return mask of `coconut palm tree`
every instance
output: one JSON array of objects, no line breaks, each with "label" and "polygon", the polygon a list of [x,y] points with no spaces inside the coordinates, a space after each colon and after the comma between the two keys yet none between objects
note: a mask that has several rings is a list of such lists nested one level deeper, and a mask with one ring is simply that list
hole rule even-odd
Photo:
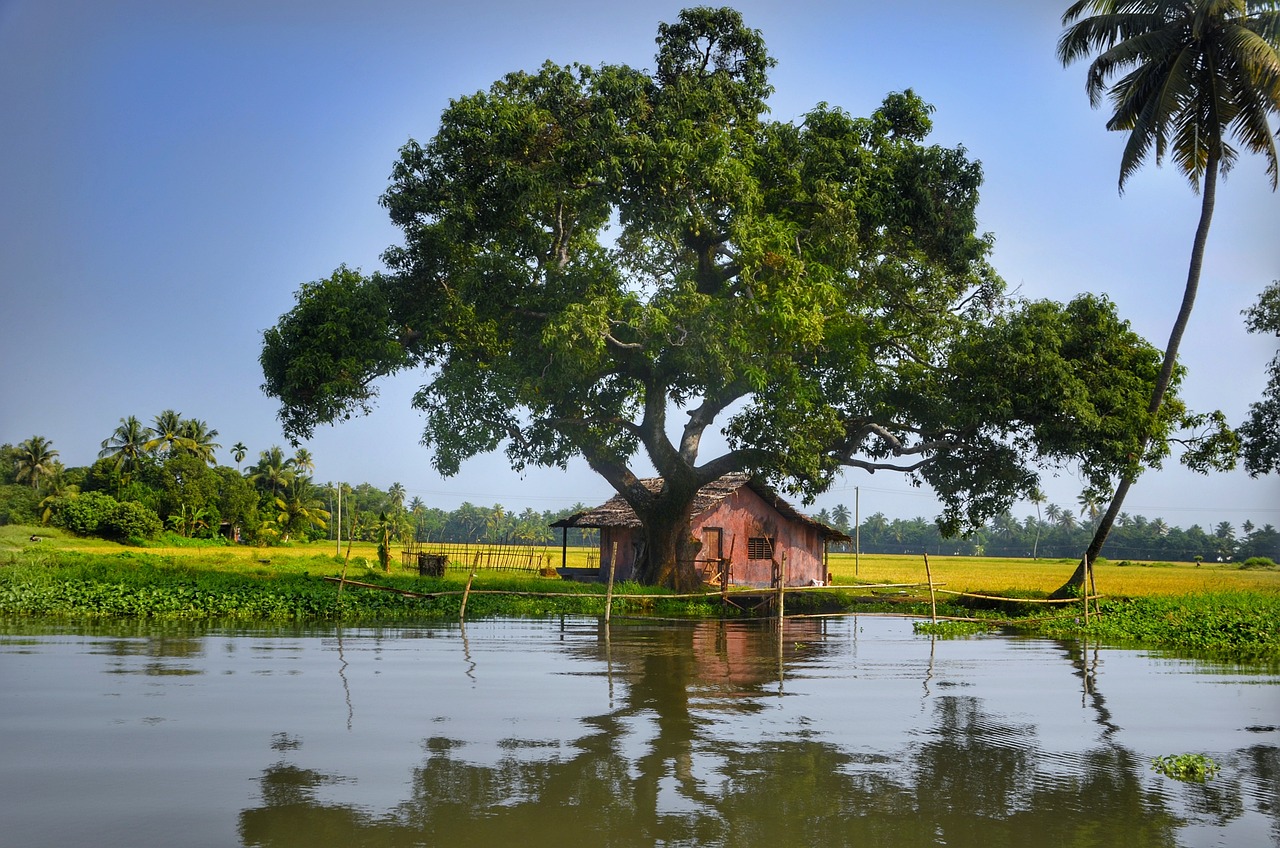
[{"label": "coconut palm tree", "polygon": [[[1157,166],[1168,156],[1201,196],[1200,219],[1195,233],[1182,301],[1148,407],[1153,418],[1159,413],[1174,372],[1178,349],[1195,301],[1207,237],[1213,213],[1218,175],[1227,171],[1238,157],[1231,140],[1264,157],[1273,191],[1280,176],[1280,161],[1269,120],[1280,111],[1280,8],[1274,0],[1080,0],[1069,7],[1061,20],[1066,28],[1058,42],[1058,58],[1066,65],[1097,52],[1087,72],[1086,90],[1095,108],[1107,95],[1114,109],[1106,128],[1130,133],[1120,164],[1119,189],[1153,154]],[[1062,589],[1082,584],[1087,567],[1097,557],[1137,473],[1136,463],[1145,452],[1152,433],[1142,433],[1135,455],[1135,468],[1123,475],[1076,573]]]},{"label": "coconut palm tree", "polygon": [[173,410],[165,410],[155,417],[153,424],[149,429],[149,437],[144,446],[148,453],[159,455],[167,455],[181,449],[191,450],[195,445],[184,433],[186,422],[179,413]]},{"label": "coconut palm tree", "polygon": [[393,482],[387,493],[390,502],[394,512],[398,514],[403,511],[403,507],[406,491],[403,485],[398,482]]},{"label": "coconut palm tree", "polygon": [[292,481],[294,476],[294,460],[285,457],[283,450],[278,446],[273,446],[268,450],[260,452],[258,463],[244,473],[255,486],[264,491],[270,490],[273,496],[278,497],[282,489]]},{"label": "coconut palm tree", "polygon": [[218,430],[210,428],[205,421],[197,419],[187,419],[182,422],[181,435],[191,443],[185,447],[188,451],[211,466],[216,465],[215,451],[222,446],[214,441],[218,434]]},{"label": "coconut palm tree", "polygon": [[140,465],[147,451],[146,446],[149,436],[149,431],[135,415],[120,419],[120,423],[110,436],[102,441],[99,458],[114,458],[115,467],[123,480],[127,480]]},{"label": "coconut palm tree", "polygon": [[331,515],[324,507],[323,501],[317,497],[315,488],[307,477],[303,476],[294,477],[285,494],[274,499],[276,511],[274,522],[281,535],[281,540],[287,542],[292,534],[303,535],[313,526],[322,529],[326,528]]},{"label": "coconut palm tree", "polygon": [[832,517],[835,527],[842,532],[848,532],[852,515],[848,507],[845,504],[841,503],[835,506],[832,511]]},{"label": "coconut palm tree", "polygon": [[308,449],[299,447],[296,451],[292,462],[294,467],[300,474],[309,475],[314,473],[315,467],[314,459],[311,453]]},{"label": "coconut palm tree", "polygon": [[1045,494],[1036,487],[1030,494],[1029,498],[1035,506],[1036,510],[1035,529],[1035,535],[1032,555],[1034,559],[1038,559],[1038,545],[1042,528],[1041,511],[1041,504],[1047,501]]},{"label": "coconut palm tree", "polygon": [[41,436],[36,435],[18,444],[15,466],[15,481],[19,483],[27,482],[33,490],[38,490],[43,479],[54,474],[56,458],[60,452],[53,449],[51,441]]}]

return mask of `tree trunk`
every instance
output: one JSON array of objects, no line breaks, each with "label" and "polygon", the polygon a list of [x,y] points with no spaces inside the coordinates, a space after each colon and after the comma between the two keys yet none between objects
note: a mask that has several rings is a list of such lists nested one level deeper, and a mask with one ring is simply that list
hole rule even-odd
[{"label": "tree trunk", "polygon": [[699,584],[695,562],[700,543],[691,536],[689,514],[695,492],[680,496],[668,490],[663,492],[651,508],[635,510],[642,523],[645,546],[641,559],[637,564],[636,579],[643,584],[661,586],[680,592],[695,591]]},{"label": "tree trunk", "polygon": [[[1198,288],[1205,246],[1214,208],[1219,157],[1215,151],[1211,151],[1206,169],[1203,190],[1201,214],[1195,236],[1182,303],[1170,335],[1163,361],[1152,395],[1148,411],[1154,417],[1159,411],[1172,378],[1181,341],[1192,311]],[[1137,469],[1122,477],[1086,551],[1075,571],[1065,584],[1055,591],[1054,597],[1062,597],[1070,595],[1083,586],[1087,569],[1097,558],[1121,509],[1128,491],[1137,476]],[[1150,429],[1141,439],[1136,461],[1140,463],[1152,436]]]}]

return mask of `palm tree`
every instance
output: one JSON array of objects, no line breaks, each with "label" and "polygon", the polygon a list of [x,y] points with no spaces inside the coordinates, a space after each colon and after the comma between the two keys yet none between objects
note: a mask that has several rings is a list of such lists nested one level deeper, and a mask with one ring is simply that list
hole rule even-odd
[{"label": "palm tree", "polygon": [[237,464],[237,471],[240,472],[240,465],[249,450],[247,448],[243,443],[238,441],[231,447],[232,457]]},{"label": "palm tree", "polygon": [[403,485],[398,482],[393,482],[387,493],[394,513],[398,514],[403,511],[403,507],[406,491]]},{"label": "palm tree", "polygon": [[314,473],[315,467],[314,459],[310,451],[305,448],[298,448],[292,461],[294,468],[300,473],[307,475]]},{"label": "palm tree", "polygon": [[15,466],[15,482],[29,484],[33,490],[38,490],[43,478],[51,476],[54,472],[58,451],[53,449],[51,441],[41,436],[36,435],[18,444]]},{"label": "palm tree", "polygon": [[192,449],[193,443],[184,434],[185,422],[179,413],[173,410],[165,410],[155,417],[153,425],[149,430],[150,437],[144,446],[148,453],[157,454],[169,454],[179,449]]},{"label": "palm tree", "polygon": [[848,533],[851,516],[851,512],[845,504],[841,503],[836,505],[832,511],[832,518],[837,529],[844,533]]},{"label": "palm tree", "polygon": [[213,441],[218,435],[218,430],[209,428],[206,422],[198,419],[187,419],[182,422],[180,433],[190,443],[185,446],[187,450],[210,465],[216,465],[215,451],[222,446]]},{"label": "palm tree", "polygon": [[1034,488],[1028,497],[1032,501],[1036,508],[1035,538],[1033,544],[1033,559],[1038,559],[1038,544],[1040,537],[1042,525],[1040,509],[1040,505],[1048,500],[1045,495],[1039,488]]},{"label": "palm tree", "polygon": [[293,480],[294,474],[294,460],[285,457],[283,450],[278,446],[273,446],[269,450],[260,452],[259,462],[245,473],[249,480],[262,491],[270,490],[273,496],[279,496],[280,490]]},{"label": "palm tree", "polygon": [[331,516],[320,499],[315,496],[315,490],[307,478],[299,477],[284,496],[277,496],[274,500],[276,511],[274,522],[281,535],[281,540],[287,542],[292,534],[304,534],[313,526],[324,530]]},{"label": "palm tree", "polygon": [[[1280,176],[1280,161],[1270,125],[1271,116],[1280,112],[1280,10],[1274,0],[1080,0],[1069,7],[1061,20],[1066,28],[1058,43],[1058,58],[1066,65],[1098,51],[1087,73],[1086,90],[1095,108],[1107,94],[1114,108],[1106,128],[1131,134],[1120,161],[1119,190],[1153,152],[1157,166],[1168,155],[1201,195],[1201,213],[1194,239],[1183,297],[1148,407],[1153,420],[1159,413],[1174,371],[1178,349],[1195,301],[1207,237],[1214,207],[1218,174],[1227,172],[1238,155],[1229,138],[1264,156],[1273,191]],[[1137,472],[1137,466],[1151,438],[1151,430],[1140,434],[1134,468],[1123,475],[1077,571],[1062,589],[1082,585],[1086,570],[1100,552]]]},{"label": "palm tree", "polygon": [[141,463],[147,451],[146,446],[149,434],[147,429],[135,415],[120,419],[120,424],[110,436],[102,441],[98,458],[114,458],[115,467],[123,479],[128,479]]}]

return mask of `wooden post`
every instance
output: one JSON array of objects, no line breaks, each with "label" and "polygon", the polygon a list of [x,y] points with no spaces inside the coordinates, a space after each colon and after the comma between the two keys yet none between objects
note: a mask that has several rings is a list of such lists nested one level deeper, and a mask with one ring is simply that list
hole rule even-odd
[{"label": "wooden post", "polygon": [[465,620],[465,612],[470,591],[473,579],[477,570],[473,567],[468,578],[464,591],[459,614],[460,621]]},{"label": "wooden post", "polygon": [[780,555],[780,560],[777,570],[778,578],[777,582],[776,595],[777,630],[779,642],[781,644],[783,633],[784,610],[785,596],[786,562],[786,556],[785,551]]},{"label": "wooden post", "polygon": [[608,625],[611,617],[611,610],[618,544],[614,542],[612,547],[607,584],[605,617],[605,624]]},{"label": "wooden post", "polygon": [[931,576],[931,571],[927,551],[924,554],[924,562],[926,570],[926,577],[928,582],[931,602],[931,621],[936,624],[937,620],[936,607],[936,595],[934,585]]},{"label": "wooden post", "polygon": [[1087,551],[1083,559],[1084,571],[1081,586],[1084,609],[1084,624],[1087,629],[1089,622],[1089,595],[1091,563],[1087,553]]},{"label": "wooden post", "polygon": [[860,488],[855,486],[855,577],[859,576],[860,544]]}]

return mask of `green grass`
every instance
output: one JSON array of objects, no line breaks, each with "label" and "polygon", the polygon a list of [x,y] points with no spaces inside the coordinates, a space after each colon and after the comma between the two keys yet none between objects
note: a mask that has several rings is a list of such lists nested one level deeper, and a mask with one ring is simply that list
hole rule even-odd
[{"label": "green grass", "polygon": [[[308,622],[399,622],[458,618],[470,568],[449,568],[443,578],[424,578],[395,558],[388,574],[379,567],[373,543],[355,543],[349,558],[337,556],[332,542],[273,547],[160,545],[135,549],[100,540],[78,538],[47,528],[0,526],[0,616],[87,620],[196,620],[253,623]],[[1015,599],[995,601],[938,593],[937,610],[940,617],[973,618],[1042,635],[1258,657],[1280,657],[1280,571],[1188,564],[1108,564],[1097,569],[1102,615],[1083,620],[1079,607],[1048,607],[1016,599],[1041,599],[1064,582],[1075,567],[1074,561],[949,557],[931,557],[932,579],[946,589]],[[864,556],[855,575],[852,554],[831,557],[834,588],[790,593],[785,601],[788,614],[867,610],[929,616],[928,588],[920,587],[877,593],[872,584],[926,582],[922,557]],[[467,603],[466,617],[572,614],[601,615],[605,608],[605,587],[515,571],[477,571]],[[658,588],[619,584],[613,614],[677,617],[751,616],[759,598],[742,601],[743,610],[722,606],[717,597],[678,599]],[[339,593],[337,585],[320,578],[344,575],[349,579],[436,597],[424,598],[350,586]],[[960,637],[985,625],[925,624],[920,632]],[[570,548],[570,565],[586,565],[590,551]]]}]

